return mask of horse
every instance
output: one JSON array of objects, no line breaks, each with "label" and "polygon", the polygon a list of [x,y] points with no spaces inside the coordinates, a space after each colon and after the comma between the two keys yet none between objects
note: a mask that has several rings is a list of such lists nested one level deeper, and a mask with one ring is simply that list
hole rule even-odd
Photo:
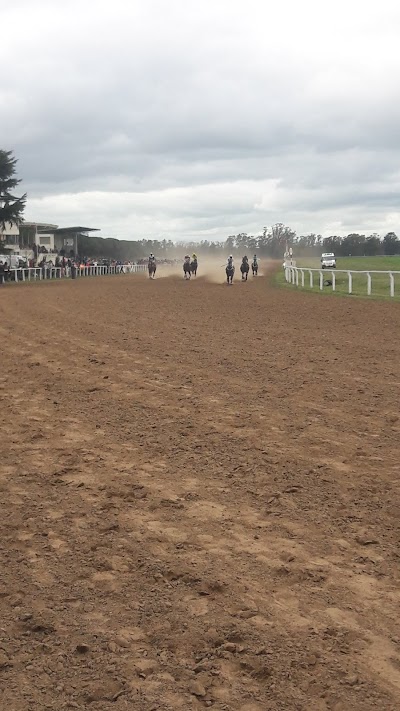
[{"label": "horse", "polygon": [[257,275],[258,273],[258,263],[256,262],[252,262],[252,273],[253,277]]},{"label": "horse", "polygon": [[193,276],[197,276],[197,272],[198,264],[197,260],[193,260],[192,262],[191,260],[190,267],[191,273],[195,275]]},{"label": "horse", "polygon": [[184,277],[186,279],[190,279],[191,277],[191,266],[190,262],[185,261],[183,265]]},{"label": "horse", "polygon": [[227,282],[228,284],[232,284],[235,271],[235,269],[234,265],[230,265],[232,266],[226,266],[226,270],[225,268],[227,278]]},{"label": "horse", "polygon": [[247,281],[249,269],[249,265],[247,261],[242,261],[241,266],[240,264],[240,269],[242,276],[242,280],[246,280]]},{"label": "horse", "polygon": [[149,262],[148,267],[149,278],[152,279],[156,278],[155,277],[156,269],[156,263],[154,262]]}]

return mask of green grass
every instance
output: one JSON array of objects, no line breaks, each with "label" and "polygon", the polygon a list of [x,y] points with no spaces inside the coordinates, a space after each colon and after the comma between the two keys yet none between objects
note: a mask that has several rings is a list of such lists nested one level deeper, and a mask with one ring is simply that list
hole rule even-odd
[{"label": "green grass", "polygon": [[[400,256],[393,257],[355,257],[337,258],[336,279],[336,294],[343,295],[348,295],[348,279],[347,274],[343,274],[338,270],[348,270],[361,272],[366,271],[400,271]],[[372,295],[368,297],[367,292],[367,274],[353,274],[352,295],[368,298],[386,298],[390,299],[389,282],[389,276],[385,274],[371,274],[372,282]],[[320,269],[320,260],[316,258],[305,258],[296,260],[297,267],[316,269]],[[321,293],[319,283],[319,272],[313,272],[314,284],[312,289],[309,285],[309,273],[305,271],[305,290]],[[286,283],[283,270],[277,274],[276,282],[280,285],[284,285],[288,288],[297,288],[293,285]],[[395,300],[400,300],[400,273],[394,275],[395,283]],[[332,286],[325,286],[322,293],[327,294],[332,294]],[[331,270],[323,270],[326,279],[331,279]]]},{"label": "green grass", "polygon": [[[365,270],[400,271],[400,256],[389,257],[385,256],[379,257],[338,257],[336,260],[337,270],[347,269],[364,271]],[[296,265],[299,267],[320,268],[320,258],[301,258],[296,260]]]}]

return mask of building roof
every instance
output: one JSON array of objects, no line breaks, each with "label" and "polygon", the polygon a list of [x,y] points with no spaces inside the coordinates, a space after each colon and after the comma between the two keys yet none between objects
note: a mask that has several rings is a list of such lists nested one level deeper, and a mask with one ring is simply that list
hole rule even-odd
[{"label": "building roof", "polygon": [[21,224],[20,226],[36,227],[38,231],[47,231],[51,232],[57,229],[58,225],[53,224],[49,223],[41,223],[29,221],[24,220]]},{"label": "building roof", "polygon": [[55,231],[56,234],[71,233],[71,232],[75,233],[86,232],[100,231],[100,229],[98,228],[91,228],[80,226],[72,226],[74,227],[57,228]]}]

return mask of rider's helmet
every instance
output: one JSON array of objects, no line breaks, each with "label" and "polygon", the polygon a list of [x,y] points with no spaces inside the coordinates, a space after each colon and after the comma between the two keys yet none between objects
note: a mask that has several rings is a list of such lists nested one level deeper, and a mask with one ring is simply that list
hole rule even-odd
[{"label": "rider's helmet", "polygon": [[152,252],[150,255],[150,258],[154,258],[154,256]]},{"label": "rider's helmet", "polygon": [[233,259],[232,254],[231,256],[230,254],[229,259]]}]

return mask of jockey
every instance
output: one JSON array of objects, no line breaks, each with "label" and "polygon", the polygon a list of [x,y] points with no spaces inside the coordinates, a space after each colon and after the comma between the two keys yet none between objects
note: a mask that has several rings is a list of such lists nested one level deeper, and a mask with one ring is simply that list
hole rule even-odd
[{"label": "jockey", "polygon": [[248,257],[246,256],[245,255],[242,259],[242,263],[244,264],[248,264]]},{"label": "jockey", "polygon": [[257,255],[255,254],[253,258],[253,264],[254,266],[258,266]]},{"label": "jockey", "polygon": [[197,260],[197,256],[194,252],[192,256],[192,261],[195,262],[199,261]]},{"label": "jockey", "polygon": [[156,261],[154,256],[152,252],[149,257],[149,264],[155,264],[155,260]]},{"label": "jockey", "polygon": [[189,255],[185,255],[184,262],[188,264],[190,264],[190,257]]},{"label": "jockey", "polygon": [[227,268],[229,269],[233,268],[233,257],[231,254],[228,258],[227,264]]}]

